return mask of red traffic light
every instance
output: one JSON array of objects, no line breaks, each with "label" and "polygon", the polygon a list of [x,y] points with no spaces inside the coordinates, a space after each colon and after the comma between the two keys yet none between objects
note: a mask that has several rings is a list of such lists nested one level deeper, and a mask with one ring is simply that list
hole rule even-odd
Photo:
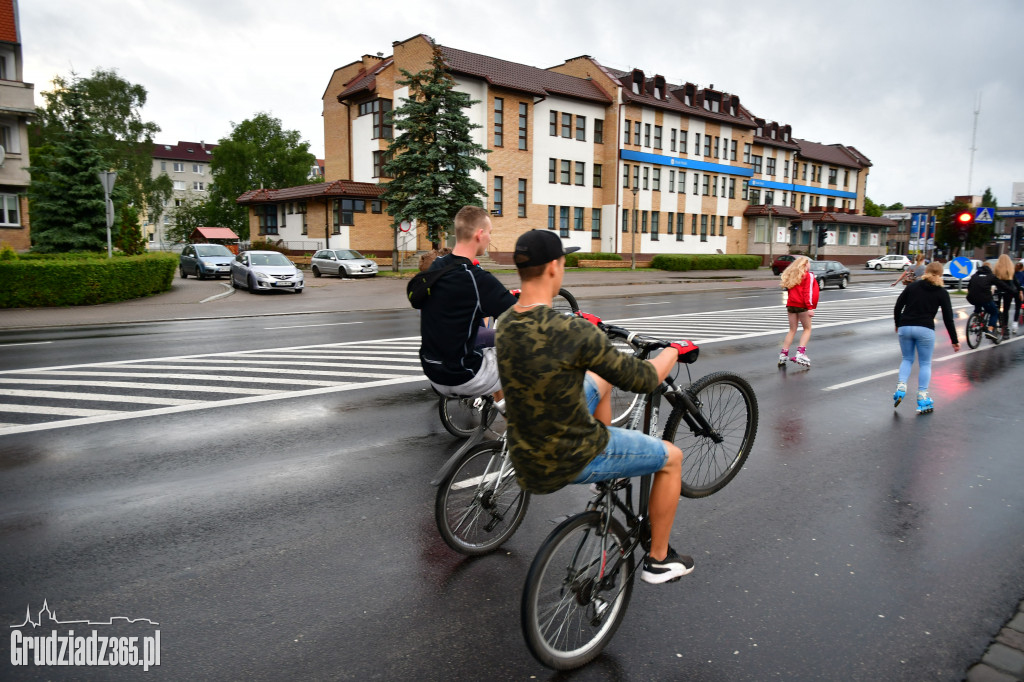
[{"label": "red traffic light", "polygon": [[973,215],[968,211],[963,211],[958,213],[956,217],[956,221],[961,225],[967,225],[973,222]]}]

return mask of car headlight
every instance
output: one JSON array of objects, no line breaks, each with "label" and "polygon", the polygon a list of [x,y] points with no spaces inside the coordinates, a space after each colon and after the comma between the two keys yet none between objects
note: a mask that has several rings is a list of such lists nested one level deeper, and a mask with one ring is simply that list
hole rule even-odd
[{"label": "car headlight", "polygon": [[252,271],[255,277],[260,280],[268,281],[272,278],[267,274],[260,271]]}]

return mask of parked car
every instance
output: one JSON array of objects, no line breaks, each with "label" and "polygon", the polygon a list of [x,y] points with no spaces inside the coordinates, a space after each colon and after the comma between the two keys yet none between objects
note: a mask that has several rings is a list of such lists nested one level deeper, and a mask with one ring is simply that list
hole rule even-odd
[{"label": "parked car", "polygon": [[866,264],[866,269],[873,269],[877,270],[886,269],[902,270],[911,265],[912,261],[905,255],[887,255],[879,258],[869,260]]},{"label": "parked car", "polygon": [[311,269],[314,276],[319,277],[324,274],[335,275],[340,277],[375,276],[378,272],[378,267],[375,261],[364,257],[357,251],[349,249],[326,249],[315,252],[311,260]]},{"label": "parked car", "polygon": [[838,286],[842,289],[846,288],[850,280],[850,272],[848,268],[838,261],[823,260],[825,261],[811,261],[809,269],[810,273],[817,279],[820,289],[834,284]]},{"label": "parked car", "polygon": [[985,262],[978,259],[971,259],[973,267],[970,274],[966,277],[962,279],[954,276],[950,273],[950,262],[944,263],[943,276],[943,283],[945,287],[950,288],[966,287],[970,280],[971,276]]},{"label": "parked car", "polygon": [[234,288],[247,288],[250,293],[275,289],[289,289],[301,295],[304,285],[304,275],[285,255],[275,251],[242,251],[232,263],[230,271],[231,283]]},{"label": "parked car", "polygon": [[232,260],[235,256],[225,245],[203,243],[185,245],[179,257],[179,269],[181,278],[186,278],[190,274],[201,280],[207,277],[219,278],[230,274]]},{"label": "parked car", "polygon": [[797,256],[789,254],[785,254],[777,257],[771,262],[771,267],[773,274],[777,276],[791,264]]}]

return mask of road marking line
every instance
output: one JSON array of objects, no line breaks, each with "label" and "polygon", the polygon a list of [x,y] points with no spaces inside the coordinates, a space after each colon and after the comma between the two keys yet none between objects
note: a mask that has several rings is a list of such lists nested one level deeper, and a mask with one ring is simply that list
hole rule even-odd
[{"label": "road marking line", "polygon": [[41,341],[39,342],[30,342],[8,343],[0,344],[0,349],[16,346],[31,345],[38,345],[54,343],[51,341]]},{"label": "road marking line", "polygon": [[664,301],[660,302],[652,302],[640,303],[626,304],[626,307],[644,306],[669,304],[671,301]]},{"label": "road marking line", "polygon": [[[276,393],[280,390],[203,385],[200,389],[193,385],[188,385],[165,383],[142,383],[110,381],[61,379],[20,379],[0,378],[0,384],[67,386],[87,386],[105,388],[118,388],[167,391],[214,393],[225,393],[249,395],[256,395]],[[166,375],[170,378],[194,379],[204,381],[210,377],[203,375]],[[262,382],[275,381],[283,383],[290,380],[279,379],[273,380],[261,379]],[[220,380],[234,381],[234,377],[224,377]],[[323,382],[323,385],[333,385],[335,382]],[[132,373],[122,373],[129,376],[139,376]],[[302,383],[311,383],[306,380]]]},{"label": "road marking line", "polygon": [[[165,398],[149,396],[135,396],[100,394],[39,390],[11,389],[5,389],[2,394],[9,396],[35,398],[47,398],[61,400],[76,400],[84,402],[97,402],[138,403],[158,405],[184,405],[193,404],[200,401],[187,399]],[[4,406],[0,404],[0,410]]]},{"label": "road marking line", "polygon": [[[239,376],[230,374],[215,376],[209,376],[203,372],[215,370],[252,370],[259,374],[311,375],[385,379],[404,375],[350,372],[270,368],[228,367],[221,368],[215,367],[166,366],[154,365],[146,368],[151,369],[166,369],[191,370],[197,374],[169,374],[142,372],[124,372],[97,370],[64,370],[61,376],[68,374],[88,376],[115,376],[153,378],[177,378],[201,381],[205,379],[220,381],[247,383],[280,383],[297,384],[296,379],[281,379],[253,375]],[[303,377],[302,383],[317,383]],[[323,385],[334,385],[338,382],[323,382]]]},{"label": "road marking line", "polygon": [[[75,408],[62,408],[51,406],[7,404],[0,404],[0,413],[5,412],[27,414],[44,414],[50,416],[57,415],[64,416],[90,418],[102,416],[111,416],[115,417],[127,413],[117,410],[110,410]],[[7,431],[0,431],[1,435]],[[54,422],[44,422],[49,424]]]},{"label": "road marking line", "polygon": [[269,327],[263,329],[267,330],[294,329],[311,327],[334,326],[361,324],[364,322],[358,321],[352,322],[326,323],[318,324],[298,325],[274,327]]}]

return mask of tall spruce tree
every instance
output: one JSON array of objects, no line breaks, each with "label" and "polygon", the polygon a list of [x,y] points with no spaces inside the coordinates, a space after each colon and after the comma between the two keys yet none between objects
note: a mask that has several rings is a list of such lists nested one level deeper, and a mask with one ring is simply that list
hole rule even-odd
[{"label": "tall spruce tree", "polygon": [[388,147],[389,161],[383,165],[382,174],[390,179],[381,198],[387,202],[389,214],[393,217],[393,229],[397,229],[402,222],[416,220],[427,225],[429,239],[436,247],[451,226],[456,212],[465,205],[481,206],[486,189],[469,175],[472,170],[491,170],[482,157],[489,151],[473,141],[469,133],[480,126],[470,122],[464,110],[477,102],[468,95],[454,90],[455,82],[448,72],[439,46],[434,45],[430,66],[415,74],[402,70],[404,78],[396,84],[409,87],[410,97],[402,99],[402,105],[390,113],[394,128],[399,132]]},{"label": "tall spruce tree", "polygon": [[41,252],[102,251],[106,249],[106,218],[103,189],[97,173],[103,169],[103,162],[82,107],[80,96],[73,91],[66,94],[69,106],[66,133],[48,144],[34,150],[32,158],[34,165],[29,169],[33,179],[28,190],[32,225],[31,236],[33,250]]}]

